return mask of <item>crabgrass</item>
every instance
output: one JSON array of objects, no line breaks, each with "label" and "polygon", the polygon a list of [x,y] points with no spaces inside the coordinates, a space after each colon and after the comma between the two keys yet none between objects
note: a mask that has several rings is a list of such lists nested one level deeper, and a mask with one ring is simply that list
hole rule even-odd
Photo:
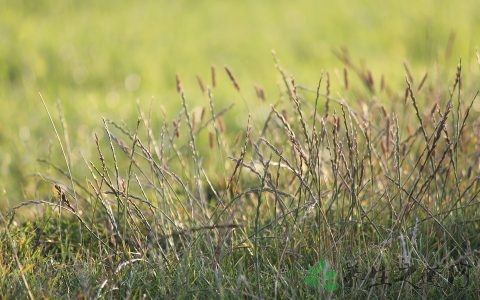
[{"label": "crabgrass", "polygon": [[[137,123],[129,125],[103,118],[103,130],[90,141],[96,147],[97,157],[83,161],[90,174],[85,178],[76,176],[76,166],[70,164],[66,139],[63,134],[69,120],[51,120],[66,161],[61,166],[45,160],[51,170],[37,182],[42,196],[22,203],[1,215],[0,286],[2,297],[15,298],[329,298],[478,298],[480,239],[479,241],[478,113],[476,109],[477,93],[474,86],[465,87],[462,63],[442,85],[407,75],[404,90],[395,94],[372,82],[368,70],[357,68],[343,55],[346,68],[343,84],[344,98],[330,95],[331,76],[325,72],[314,87],[301,86],[274,60],[283,85],[278,100],[272,103],[266,118],[261,123],[248,117],[239,134],[228,132],[224,119],[236,109],[217,106],[214,82],[201,81],[200,88],[208,105],[198,113],[190,109],[186,89],[179,76],[176,85],[182,109],[174,120],[165,118],[161,127],[151,127],[154,109],[143,111],[140,106]],[[224,75],[231,81],[231,91],[249,103],[256,103],[242,95],[241,82],[228,67]],[[355,91],[347,82],[356,75],[365,88]],[[23,221],[18,216],[24,210],[35,211],[35,218]],[[261,89],[257,88],[259,106],[265,101]],[[321,260],[321,271],[308,271]],[[321,276],[336,284],[326,286]],[[388,103],[375,99],[390,96]],[[220,70],[211,71],[220,77]],[[46,110],[51,115],[47,101]]]}]

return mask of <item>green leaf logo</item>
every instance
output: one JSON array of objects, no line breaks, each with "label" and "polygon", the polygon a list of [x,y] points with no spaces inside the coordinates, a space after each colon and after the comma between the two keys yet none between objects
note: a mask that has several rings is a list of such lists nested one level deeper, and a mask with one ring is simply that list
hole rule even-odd
[{"label": "green leaf logo", "polygon": [[329,270],[325,272],[324,271],[327,267],[327,263],[325,259],[323,259],[313,266],[309,266],[309,275],[305,277],[305,281],[307,285],[314,287],[318,285],[322,285],[324,289],[330,292],[335,291],[339,287],[338,284],[333,281],[334,277],[338,274],[335,270]]}]

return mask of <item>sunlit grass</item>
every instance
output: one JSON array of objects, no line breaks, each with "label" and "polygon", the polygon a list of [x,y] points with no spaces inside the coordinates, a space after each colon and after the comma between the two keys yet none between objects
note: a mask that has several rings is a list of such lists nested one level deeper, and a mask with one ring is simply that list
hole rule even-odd
[{"label": "sunlit grass", "polygon": [[[137,122],[128,124],[105,119],[94,138],[84,147],[92,147],[96,154],[76,163],[68,143],[69,136],[64,129],[70,126],[64,115],[54,116],[45,102],[57,143],[51,144],[64,158],[61,164],[55,159],[43,161],[43,170],[35,180],[38,198],[24,202],[1,216],[2,252],[15,261],[2,260],[1,289],[6,297],[111,297],[236,298],[240,297],[277,298],[409,298],[419,296],[447,298],[455,295],[474,299],[477,294],[479,241],[478,236],[478,164],[478,137],[476,132],[478,112],[473,109],[479,95],[462,88],[462,67],[459,63],[455,76],[441,88],[412,76],[402,93],[393,93],[372,82],[366,69],[358,69],[364,90],[352,90],[347,78],[342,82],[346,97],[338,98],[329,93],[330,77],[325,72],[316,86],[301,86],[277,64],[279,75],[283,80],[279,100],[272,104],[263,122],[248,117],[241,129],[225,126],[225,118],[235,115],[236,107],[220,108],[213,96],[216,89],[211,82],[202,82],[206,107],[202,110],[191,109],[182,78],[177,76],[176,85],[182,107],[177,117],[162,119],[161,126],[152,126],[152,110],[139,107]],[[314,278],[306,281],[309,267],[324,259],[328,266],[331,285],[315,285]],[[243,99],[241,83],[229,68],[225,68],[232,96]],[[437,285],[431,285],[426,272],[438,266]],[[353,263],[359,265],[353,286],[348,273]],[[371,271],[388,269],[388,277],[370,277]],[[369,90],[379,91],[375,95],[392,97],[394,101],[382,103]],[[345,78],[354,77],[352,67],[348,67]],[[247,103],[269,103],[260,97]],[[25,217],[24,212],[34,213],[34,218]],[[404,270],[414,270],[403,279]]]},{"label": "sunlit grass", "polygon": [[[15,298],[101,297],[128,298],[256,297],[261,298],[380,298],[443,297],[478,298],[479,290],[473,283],[463,289],[459,262],[468,264],[471,283],[479,281],[478,197],[478,83],[480,68],[476,51],[480,17],[476,1],[424,1],[420,3],[361,1],[244,1],[236,3],[213,1],[153,1],[137,2],[89,1],[0,1],[0,250],[0,297]],[[437,264],[456,274],[450,284],[448,274],[443,279],[444,287],[424,286],[419,290],[407,283],[398,282],[389,287],[369,288],[368,271],[384,266],[392,270],[407,266],[425,270]],[[339,274],[334,281],[340,285],[334,293],[306,284],[307,269],[323,259]],[[356,261],[360,264],[359,286],[349,289],[345,268]],[[423,280],[420,270],[410,278],[416,282]]]}]

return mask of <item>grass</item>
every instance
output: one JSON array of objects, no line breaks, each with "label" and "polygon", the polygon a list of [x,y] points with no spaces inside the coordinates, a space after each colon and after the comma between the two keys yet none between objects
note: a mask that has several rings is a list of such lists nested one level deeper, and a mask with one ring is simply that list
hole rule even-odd
[{"label": "grass", "polygon": [[[97,1],[87,0],[82,2],[45,0],[37,3],[26,0],[16,1],[0,0],[0,56],[0,112],[0,150],[2,157],[0,164],[0,190],[2,194],[0,205],[4,211],[24,199],[37,197],[36,183],[30,176],[45,169],[35,161],[39,157],[54,160],[58,164],[62,163],[63,155],[56,151],[56,139],[52,138],[50,123],[43,109],[38,92],[50,103],[59,103],[70,126],[68,130],[73,164],[82,164],[82,155],[92,158],[96,150],[84,141],[91,140],[93,131],[100,126],[102,117],[128,122],[131,126],[137,121],[137,100],[144,109],[155,107],[152,127],[161,126],[163,108],[167,118],[173,119],[182,106],[175,93],[175,73],[179,74],[187,87],[196,86],[196,76],[207,79],[211,64],[219,69],[227,63],[244,87],[243,92],[246,99],[254,99],[253,84],[261,86],[269,100],[276,101],[279,83],[274,76],[270,50],[275,49],[284,64],[302,85],[315,86],[321,70],[330,70],[332,96],[341,92],[343,68],[332,51],[341,47],[350,48],[353,61],[370,68],[376,82],[380,82],[382,75],[395,92],[402,89],[404,81],[403,61],[408,60],[413,74],[417,76],[439,74],[438,84],[448,76],[435,70],[452,70],[461,56],[466,66],[475,65],[475,49],[479,46],[474,37],[480,36],[478,5],[476,0],[448,1],[426,0],[409,4],[402,1],[389,1],[381,5],[371,0],[353,2],[344,0],[324,3],[314,0],[304,0],[292,5],[290,1],[244,1],[237,3],[225,3],[211,0],[193,4],[188,1],[145,1],[141,4],[134,1]],[[236,99],[227,88],[228,77],[219,76],[215,95],[219,105],[227,105]],[[249,111],[236,108],[238,117],[226,118],[227,125],[242,129]],[[196,88],[188,90],[190,106],[194,108],[204,104],[202,95]],[[262,107],[261,114],[251,114],[254,120],[261,120],[268,111],[268,107]],[[463,16],[452,21],[452,11]],[[478,76],[478,67],[467,72]],[[353,76],[350,85],[357,84]],[[36,149],[36,154],[31,156],[31,149]]]},{"label": "grass", "polygon": [[[407,75],[404,91],[394,93],[373,82],[367,70],[356,66],[344,55],[345,68],[343,84],[344,98],[330,94],[331,74],[323,73],[316,87],[301,86],[274,60],[283,85],[277,102],[271,103],[267,118],[260,122],[248,118],[242,131],[229,133],[224,120],[236,108],[218,107],[215,98],[216,82],[200,80],[200,87],[208,105],[201,111],[191,111],[181,77],[177,77],[177,89],[182,107],[178,116],[157,127],[151,125],[155,110],[139,110],[138,121],[130,126],[103,118],[103,131],[92,140],[97,152],[95,159],[84,159],[90,174],[85,178],[76,176],[76,167],[69,162],[67,119],[56,120],[45,104],[65,159],[61,166],[45,160],[51,171],[37,182],[41,197],[19,204],[1,216],[0,285],[1,296],[8,298],[305,298],[457,298],[474,299],[479,296],[479,232],[478,121],[475,86],[465,87],[463,66],[459,64],[455,73],[442,84]],[[325,259],[326,269],[339,272],[333,280],[339,287],[331,293],[320,284],[313,287],[306,282],[310,267]],[[225,77],[231,81],[231,90],[250,105],[256,101],[244,97],[241,83],[230,68],[225,68]],[[35,211],[35,218],[22,221],[19,215],[26,210]],[[350,83],[356,75],[364,87],[352,87]],[[261,89],[257,88],[259,106],[265,101]],[[375,99],[389,96],[389,104]],[[210,78],[221,76],[219,69]]]},{"label": "grass", "polygon": [[338,1],[323,3],[316,1],[244,1],[235,3],[176,1],[122,1],[0,1],[0,112],[0,196],[0,298],[207,298],[378,299],[402,298],[479,299],[479,152],[478,55],[474,51],[480,31],[477,0],[414,2]]}]

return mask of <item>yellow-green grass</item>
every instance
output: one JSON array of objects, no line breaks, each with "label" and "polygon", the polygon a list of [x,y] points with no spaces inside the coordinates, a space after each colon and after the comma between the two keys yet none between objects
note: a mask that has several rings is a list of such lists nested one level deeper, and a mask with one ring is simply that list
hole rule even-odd
[{"label": "yellow-green grass", "polygon": [[[0,2],[0,149],[2,157],[0,164],[0,298],[143,298],[373,298],[478,298],[479,262],[479,106],[476,99],[480,66],[475,53],[480,20],[475,1],[386,1],[329,1],[247,1],[232,3],[215,1],[77,2],[32,1]],[[442,288],[423,284],[419,290],[405,280],[370,288],[369,271],[387,268],[392,282],[412,266],[416,268],[409,281],[419,284],[430,267],[443,267]],[[323,259],[340,274],[334,280],[340,287],[332,294],[321,286],[310,287],[305,280],[311,266]],[[348,287],[348,265],[359,263],[358,283],[354,288]],[[464,288],[464,267],[468,266],[470,284]]]},{"label": "yellow-green grass", "polygon": [[[383,104],[368,92],[344,87],[344,99],[329,95],[329,79],[325,74],[318,85],[306,88],[299,85],[280,66],[278,72],[284,83],[279,89],[280,101],[272,103],[267,118],[260,122],[250,119],[241,129],[223,128],[226,116],[211,97],[205,112],[196,114],[190,108],[184,84],[179,77],[176,84],[182,109],[175,121],[152,127],[149,117],[153,110],[140,110],[137,123],[125,125],[105,119],[90,147],[97,151],[83,165],[89,169],[82,172],[73,164],[43,165],[42,179],[37,181],[37,198],[27,201],[0,215],[0,296],[10,298],[87,298],[102,297],[125,298],[318,298],[363,299],[432,297],[478,299],[480,243],[479,237],[478,114],[474,109],[478,95],[472,83],[463,82],[463,71],[460,63],[455,73],[442,85],[409,81],[400,94],[381,90],[375,95],[391,97],[392,101]],[[330,281],[338,284],[332,293],[320,281],[313,287],[306,280],[315,264],[325,259],[329,270],[339,271]],[[237,78],[231,76],[231,96],[239,95]],[[70,152],[63,140],[51,147],[64,147],[68,162]],[[27,211],[33,212],[34,219],[21,217]],[[372,88],[367,76],[364,90]],[[58,124],[59,140],[65,139]],[[52,116],[54,123],[61,123],[58,117]]]},{"label": "yellow-green grass", "polygon": [[[228,63],[240,83],[244,97],[251,107],[255,107],[254,84],[263,87],[269,100],[277,101],[279,78],[275,74],[270,50],[275,49],[283,64],[295,74],[297,82],[314,87],[322,70],[329,71],[332,78],[332,94],[340,91],[344,65],[331,51],[347,47],[355,62],[368,64],[378,83],[383,75],[396,91],[404,85],[403,61],[408,61],[415,76],[420,77],[428,70],[432,82],[439,64],[446,66],[441,70],[452,70],[461,57],[465,66],[473,69],[469,76],[477,76],[478,70],[475,60],[476,36],[480,36],[479,15],[476,1],[385,1],[380,4],[375,1],[243,1],[234,3],[217,1],[146,1],[139,3],[132,1],[84,1],[80,2],[68,1],[2,1],[0,17],[0,149],[2,156],[0,171],[3,206],[34,196],[35,192],[28,175],[41,169],[35,162],[37,158],[48,156],[50,145],[55,142],[49,122],[38,95],[40,91],[51,108],[58,100],[69,123],[69,135],[75,164],[81,161],[80,152],[87,156],[91,153],[92,134],[102,116],[134,122],[137,114],[136,101],[144,108],[152,107],[152,121],[160,123],[164,120],[163,111],[168,119],[179,110],[181,104],[174,92],[175,74],[179,74],[185,83],[192,107],[207,105],[196,86],[197,74],[208,84],[211,64],[217,67],[219,87],[215,94],[218,105],[236,104],[237,109],[243,109],[244,102],[224,89],[227,78],[222,72],[223,65]],[[244,109],[238,118],[228,118],[228,124],[236,127],[243,126],[246,114]],[[261,120],[265,115],[260,113],[252,117]],[[53,152],[52,159],[60,157],[58,152]]]}]

